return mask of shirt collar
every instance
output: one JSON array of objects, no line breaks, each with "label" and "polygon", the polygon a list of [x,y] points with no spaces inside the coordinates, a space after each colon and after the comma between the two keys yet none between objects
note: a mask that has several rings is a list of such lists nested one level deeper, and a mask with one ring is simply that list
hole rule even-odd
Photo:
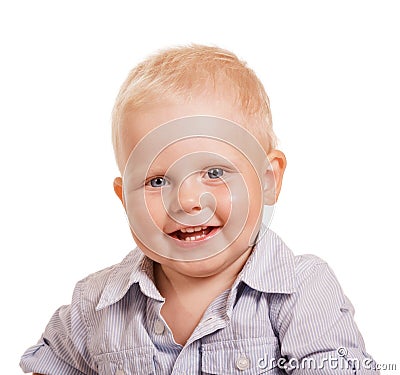
[{"label": "shirt collar", "polygon": [[100,310],[117,302],[123,298],[133,284],[138,283],[142,293],[155,300],[164,301],[164,298],[161,296],[154,283],[153,272],[153,261],[146,257],[139,248],[137,248],[130,252],[122,262],[113,267],[102,293],[98,304],[95,310]]},{"label": "shirt collar", "polygon": [[[258,241],[253,251],[238,277],[234,285],[242,281],[252,288],[259,291],[267,293],[278,293],[289,294],[295,291],[295,266],[294,255],[282,240],[272,231],[262,226],[257,239]],[[117,302],[123,298],[133,284],[138,283],[142,293],[155,300],[164,301],[154,283],[153,274],[153,261],[146,257],[138,247],[127,255],[127,256],[122,262],[112,268],[111,272],[100,298],[96,310],[100,310]]]},{"label": "shirt collar", "polygon": [[252,288],[265,293],[275,293],[290,294],[295,291],[295,256],[278,235],[263,225],[257,238],[257,243],[253,251],[238,277],[236,283],[242,281]]}]

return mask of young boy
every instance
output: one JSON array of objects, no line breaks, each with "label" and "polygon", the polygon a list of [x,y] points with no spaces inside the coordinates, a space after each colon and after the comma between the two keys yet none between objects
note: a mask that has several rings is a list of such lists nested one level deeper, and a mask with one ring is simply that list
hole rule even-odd
[{"label": "young boy", "polygon": [[354,310],[327,264],[315,256],[294,256],[278,236],[261,224],[264,205],[272,206],[278,197],[286,162],[284,154],[276,149],[268,98],[261,83],[252,71],[232,53],[215,47],[193,45],[160,52],[141,63],[131,72],[120,91],[113,111],[113,139],[116,158],[122,176],[115,179],[114,188],[127,213],[132,234],[138,247],[119,264],[91,275],[77,284],[70,305],[61,307],[53,316],[38,344],[27,350],[20,361],[23,371],[41,374],[258,374],[267,372],[271,374],[376,374],[375,363],[366,352],[362,338],[353,319]]}]

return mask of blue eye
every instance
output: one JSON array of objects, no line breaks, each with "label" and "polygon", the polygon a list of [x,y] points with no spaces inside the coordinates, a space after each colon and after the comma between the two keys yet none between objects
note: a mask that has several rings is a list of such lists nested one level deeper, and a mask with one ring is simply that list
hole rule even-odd
[{"label": "blue eye", "polygon": [[207,171],[207,173],[209,178],[212,179],[216,179],[222,177],[224,172],[222,168],[212,168]]},{"label": "blue eye", "polygon": [[167,182],[165,178],[161,177],[158,177],[154,178],[149,181],[151,186],[154,187],[160,187],[165,186]]}]

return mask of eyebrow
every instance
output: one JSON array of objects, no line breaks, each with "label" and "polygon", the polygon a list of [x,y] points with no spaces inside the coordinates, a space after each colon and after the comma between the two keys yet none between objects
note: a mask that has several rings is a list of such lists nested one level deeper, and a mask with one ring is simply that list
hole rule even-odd
[{"label": "eyebrow", "polygon": [[156,176],[165,175],[166,169],[159,166],[155,166],[153,165],[149,167],[146,174],[146,178],[152,176]]}]

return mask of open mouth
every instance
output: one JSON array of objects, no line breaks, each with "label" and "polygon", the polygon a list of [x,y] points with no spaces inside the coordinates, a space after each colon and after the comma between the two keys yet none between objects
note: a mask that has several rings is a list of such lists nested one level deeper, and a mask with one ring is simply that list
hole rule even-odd
[{"label": "open mouth", "polygon": [[188,242],[197,241],[201,241],[209,238],[215,234],[219,229],[221,227],[207,226],[198,226],[192,227],[182,228],[176,231],[169,234],[172,238],[182,241]]}]

